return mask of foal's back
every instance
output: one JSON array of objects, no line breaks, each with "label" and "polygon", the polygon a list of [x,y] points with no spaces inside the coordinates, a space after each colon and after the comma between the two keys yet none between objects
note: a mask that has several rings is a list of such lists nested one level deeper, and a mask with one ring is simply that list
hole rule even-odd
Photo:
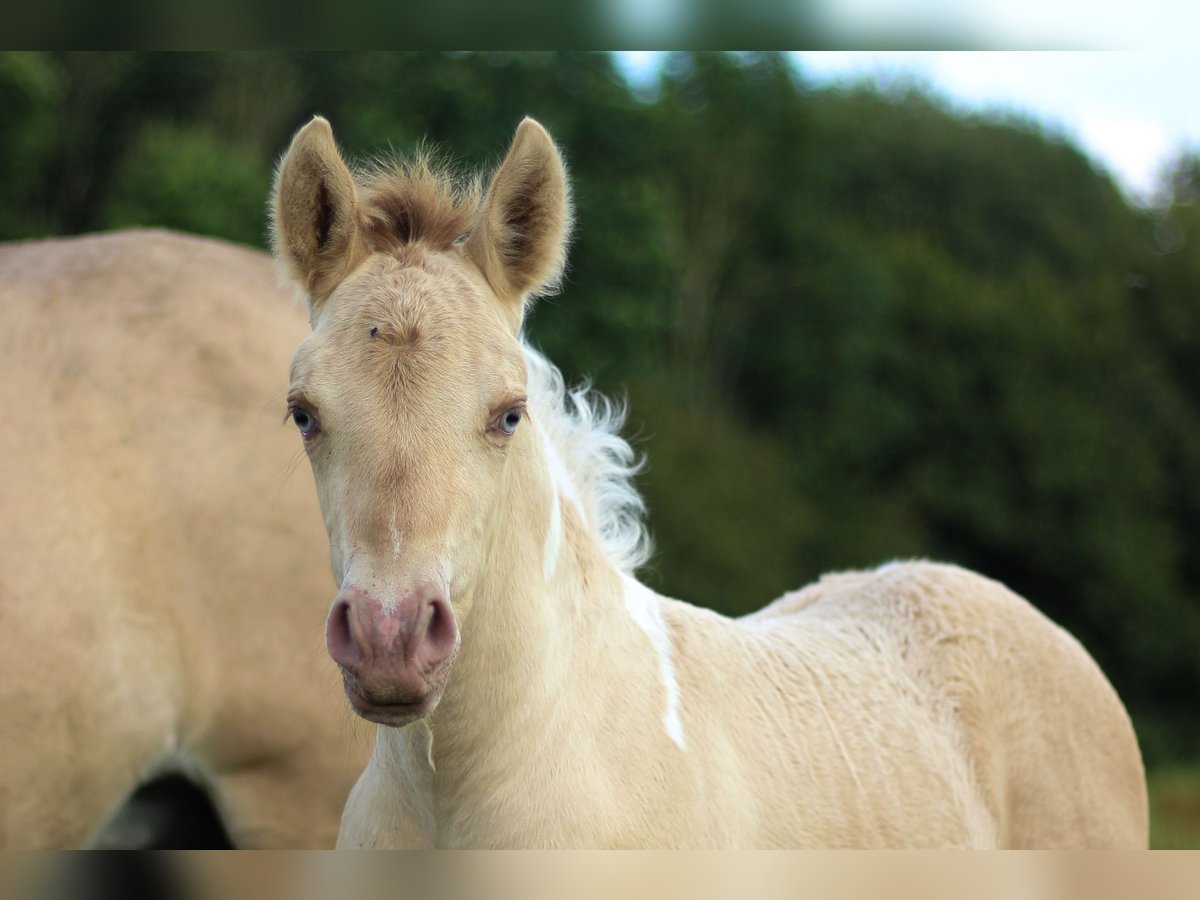
[{"label": "foal's back", "polygon": [[813,790],[807,820],[816,829],[824,819],[845,833],[821,844],[1002,846],[1007,847],[1146,847],[1148,819],[1143,765],[1130,721],[1113,688],[1076,640],[1002,585],[955,567],[922,562],[830,576],[738,622],[749,630],[760,670],[800,701],[767,715],[793,718],[785,727],[799,728],[816,761],[800,750],[792,761],[795,766],[824,766],[822,789]]},{"label": "foal's back", "polygon": [[291,349],[305,330],[303,315],[275,285],[273,267],[265,256],[218,242],[152,231],[11,245],[0,252],[0,641],[0,846],[71,846],[86,842],[138,781],[160,769],[179,768],[211,790],[236,844],[332,846],[345,796],[368,750],[347,721],[317,625],[332,591],[320,518],[310,482],[292,472],[296,452],[283,420],[283,383]]}]

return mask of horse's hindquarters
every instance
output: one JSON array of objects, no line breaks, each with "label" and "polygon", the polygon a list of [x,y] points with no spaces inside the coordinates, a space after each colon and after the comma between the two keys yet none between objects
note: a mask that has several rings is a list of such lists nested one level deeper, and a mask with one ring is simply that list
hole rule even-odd
[{"label": "horse's hindquarters", "polygon": [[334,668],[321,649],[320,626],[332,592],[325,541],[311,483],[293,470],[299,445],[282,423],[287,368],[293,344],[306,330],[303,314],[277,288],[272,263],[262,254],[213,241],[151,231],[7,246],[0,253],[0,507],[16,513],[0,518],[0,793],[1,844],[20,847],[80,846],[145,779],[176,764],[211,784],[215,802],[239,841],[308,847],[332,845],[345,796],[369,750],[345,712]]}]

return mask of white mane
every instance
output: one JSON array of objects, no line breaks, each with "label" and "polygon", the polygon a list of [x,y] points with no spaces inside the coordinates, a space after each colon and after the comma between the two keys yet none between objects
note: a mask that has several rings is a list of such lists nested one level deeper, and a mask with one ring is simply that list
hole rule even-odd
[{"label": "white mane", "polygon": [[625,406],[593,391],[587,383],[567,390],[560,370],[538,351],[522,341],[527,364],[529,401],[535,420],[562,461],[589,525],[598,531],[606,556],[621,572],[632,573],[650,558],[652,545],[643,520],[645,506],[632,481],[642,465],[629,443],[618,434],[625,421]]}]

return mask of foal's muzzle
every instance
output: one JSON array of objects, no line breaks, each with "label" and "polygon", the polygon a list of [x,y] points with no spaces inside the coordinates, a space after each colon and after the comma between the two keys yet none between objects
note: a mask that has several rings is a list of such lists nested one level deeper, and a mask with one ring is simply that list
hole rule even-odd
[{"label": "foal's muzzle", "polygon": [[439,700],[460,639],[450,604],[441,589],[428,582],[395,603],[385,603],[354,584],[344,586],[334,601],[326,625],[326,644],[331,656],[342,670],[347,696],[356,713],[371,721],[392,726],[404,725],[430,712]]}]

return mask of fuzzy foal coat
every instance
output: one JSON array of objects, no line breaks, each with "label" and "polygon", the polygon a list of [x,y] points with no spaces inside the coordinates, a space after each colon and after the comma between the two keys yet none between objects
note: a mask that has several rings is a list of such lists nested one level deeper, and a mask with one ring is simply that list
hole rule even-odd
[{"label": "fuzzy foal coat", "polygon": [[[339,156],[329,124],[319,118],[299,132],[280,167],[274,201],[277,257],[308,298],[313,331],[295,353],[290,394],[316,477],[340,589],[327,626],[352,705],[379,724],[374,755],[346,805],[339,847],[1145,847],[1148,809],[1141,760],[1129,718],[1108,682],[1076,641],[1003,586],[956,568],[916,562],[833,576],[738,621],[655,595],[632,578],[635,553],[612,553],[612,532],[638,534],[638,524],[613,513],[613,497],[630,509],[614,435],[592,428],[586,402],[565,413],[562,391],[544,390],[548,366],[519,341],[526,298],[546,289],[560,275],[571,215],[565,168],[548,134],[530,119],[523,122],[482,200],[421,169],[354,176]],[[606,442],[610,451],[583,460],[578,449]]]}]

